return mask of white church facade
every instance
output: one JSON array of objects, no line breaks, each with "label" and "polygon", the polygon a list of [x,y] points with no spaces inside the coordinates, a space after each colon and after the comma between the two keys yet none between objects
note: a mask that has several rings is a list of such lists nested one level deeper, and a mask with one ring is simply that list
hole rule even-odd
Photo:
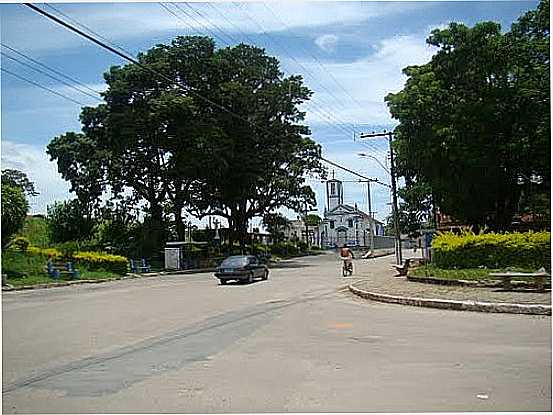
[{"label": "white church facade", "polygon": [[370,217],[370,215],[358,209],[357,204],[354,206],[347,205],[343,203],[343,183],[335,178],[326,182],[326,204],[324,218],[319,227],[320,243],[322,247],[340,247],[347,243],[350,246],[369,246],[370,242],[370,232],[372,231],[374,235],[384,235],[384,223]]}]

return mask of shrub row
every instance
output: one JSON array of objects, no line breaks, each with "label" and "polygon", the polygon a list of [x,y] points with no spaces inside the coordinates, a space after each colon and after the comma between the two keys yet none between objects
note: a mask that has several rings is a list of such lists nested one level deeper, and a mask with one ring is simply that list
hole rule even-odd
[{"label": "shrub row", "polygon": [[40,248],[32,246],[27,247],[27,253],[34,255],[39,255],[45,257],[45,259],[49,257],[55,260],[72,260],[77,264],[81,264],[91,271],[107,271],[123,275],[127,273],[127,269],[128,259],[122,256],[108,254],[97,252],[79,252],[65,253],[55,248]]},{"label": "shrub row", "polygon": [[531,269],[537,269],[543,267],[550,269],[551,265],[550,248],[550,232],[502,233],[482,233],[478,234],[466,231],[459,235],[449,232],[439,234],[432,242],[433,253],[433,263],[438,267],[447,269],[458,268],[476,268],[480,267],[495,268],[515,267]]}]

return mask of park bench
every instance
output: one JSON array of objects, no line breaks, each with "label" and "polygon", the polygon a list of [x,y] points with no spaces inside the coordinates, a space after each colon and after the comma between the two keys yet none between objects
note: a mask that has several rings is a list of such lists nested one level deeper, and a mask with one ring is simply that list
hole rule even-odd
[{"label": "park bench", "polygon": [[502,279],[504,289],[509,290],[512,288],[511,279],[514,278],[530,278],[534,279],[536,288],[540,291],[544,291],[545,283],[545,278],[549,278],[551,275],[543,268],[533,273],[517,272],[507,272],[489,273],[489,277],[494,277]]},{"label": "park bench", "polygon": [[130,259],[130,268],[132,273],[150,272],[151,270],[151,266],[147,264],[146,260],[143,258],[140,260],[136,260]]},{"label": "park bench", "polygon": [[409,257],[407,260],[406,258],[402,265],[393,265],[393,268],[397,271],[400,276],[406,276],[411,262],[411,260]]},{"label": "park bench", "polygon": [[48,274],[55,279],[59,279],[62,274],[66,274],[71,276],[71,279],[79,279],[79,270],[74,268],[73,262],[54,262],[49,259],[45,268],[45,269]]}]

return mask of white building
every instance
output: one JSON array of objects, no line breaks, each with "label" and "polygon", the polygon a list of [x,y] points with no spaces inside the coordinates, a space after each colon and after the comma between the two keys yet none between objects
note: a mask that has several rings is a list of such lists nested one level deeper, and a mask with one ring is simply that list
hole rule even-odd
[{"label": "white building", "polygon": [[343,185],[341,181],[334,179],[327,181],[326,185],[327,203],[324,214],[324,218],[319,227],[321,246],[326,247],[341,247],[346,243],[350,246],[369,246],[371,228],[374,235],[384,235],[384,224],[374,219],[364,212],[358,209],[356,204],[354,207],[343,203]]}]

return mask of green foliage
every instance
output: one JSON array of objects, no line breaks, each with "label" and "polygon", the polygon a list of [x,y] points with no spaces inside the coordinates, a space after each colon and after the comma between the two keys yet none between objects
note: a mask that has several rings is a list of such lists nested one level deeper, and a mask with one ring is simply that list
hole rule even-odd
[{"label": "green foliage", "polygon": [[71,241],[80,241],[90,239],[94,225],[94,221],[89,215],[88,210],[77,198],[69,201],[57,202],[47,208],[47,222],[51,241],[61,243]]},{"label": "green foliage", "polygon": [[386,97],[392,116],[401,122],[395,131],[398,173],[405,177],[407,190],[411,191],[417,185],[430,187],[414,199],[425,201],[424,192],[444,212],[463,222],[479,226],[487,225],[496,229],[506,229],[510,224],[523,188],[531,181],[535,181],[533,193],[548,193],[550,188],[549,1],[541,1],[537,9],[521,17],[508,33],[502,33],[499,24],[491,22],[481,22],[470,28],[462,24],[452,23],[445,29],[435,29],[426,42],[438,49],[428,64],[404,68],[404,72],[408,77],[405,88],[399,92]]},{"label": "green foliage", "polygon": [[[46,273],[45,268],[47,260],[47,256],[21,252],[10,250],[2,251],[2,272],[8,276],[7,283],[16,286],[46,283],[53,283],[53,279]],[[99,279],[119,277],[119,275],[108,271],[93,271],[88,269],[87,264],[81,263],[78,267],[80,275],[80,279]],[[61,279],[70,279],[70,276],[62,274]],[[54,260],[61,260],[61,258],[57,258]]]},{"label": "green foliage", "polygon": [[44,259],[51,258],[54,260],[60,260],[64,258],[64,254],[62,252],[55,248],[41,248],[33,246],[29,246],[27,250],[27,253],[34,256],[40,256],[44,258]]},{"label": "green foliage", "polygon": [[1,209],[1,240],[2,248],[5,248],[9,243],[14,235],[22,229],[29,206],[24,194],[23,190],[19,187],[8,184],[2,183],[1,196],[2,194]]},{"label": "green foliage", "polygon": [[283,215],[279,213],[267,213],[263,218],[263,223],[267,229],[268,232],[271,236],[274,242],[278,243],[283,241],[285,236],[285,231],[290,227],[290,221]]},{"label": "green foliage", "polygon": [[308,226],[317,226],[321,223],[322,219],[321,217],[316,214],[309,214],[304,218],[305,224],[306,222]]},{"label": "green foliage", "polygon": [[22,229],[19,233],[19,236],[25,237],[29,240],[31,245],[41,247],[46,247],[50,244],[49,235],[48,225],[46,220],[44,217],[34,216],[28,216],[25,221]]},{"label": "green foliage", "polygon": [[271,254],[279,256],[293,256],[298,255],[300,251],[294,244],[290,243],[278,243],[270,246],[270,250]]},{"label": "green foliage", "polygon": [[88,269],[96,271],[107,271],[122,275],[127,274],[127,269],[128,259],[122,256],[108,254],[95,252],[76,252],[72,257],[77,264],[82,264],[86,265]]},{"label": "green foliage", "polygon": [[36,196],[39,194],[34,187],[34,183],[30,181],[25,173],[14,169],[4,169],[1,173],[1,180],[3,185],[9,185],[15,187],[19,187],[23,192],[29,196]]},{"label": "green foliage", "polygon": [[[263,49],[242,44],[217,50],[212,39],[196,36],[175,38],[169,45],[158,45],[137,57],[141,65],[149,67],[182,84],[191,92],[175,89],[173,83],[150,76],[135,64],[111,67],[104,77],[108,86],[104,96],[106,102],[95,107],[84,107],[81,113],[82,133],[69,132],[53,139],[48,146],[48,153],[64,178],[69,181],[80,202],[91,209],[96,207],[108,184],[116,196],[125,188],[131,189],[136,202],[146,202],[148,216],[148,238],[157,253],[165,240],[163,219],[164,207],[171,212],[179,240],[184,238],[182,215],[185,208],[200,217],[210,214],[226,217],[231,229],[229,238],[246,242],[248,220],[284,206],[296,210],[306,202],[313,204],[315,200],[313,191],[306,183],[306,175],[323,170],[319,159],[320,147],[308,137],[309,129],[302,123],[305,114],[298,107],[312,96],[300,76],[284,77],[277,59],[267,55]],[[220,107],[230,108],[245,122],[232,116]],[[215,106],[198,97],[198,93],[219,104]]]},{"label": "green foliage", "polygon": [[17,236],[13,241],[11,247],[15,250],[23,252],[27,251],[28,247],[29,247],[30,243],[29,239],[26,238],[21,236]]},{"label": "green foliage", "polygon": [[464,232],[459,235],[450,232],[439,234],[432,242],[434,265],[440,268],[476,268],[481,266],[490,268],[519,267],[529,269],[538,269],[542,267],[550,268],[551,264],[550,251],[551,247],[550,238],[550,232],[502,233],[484,233]]}]

